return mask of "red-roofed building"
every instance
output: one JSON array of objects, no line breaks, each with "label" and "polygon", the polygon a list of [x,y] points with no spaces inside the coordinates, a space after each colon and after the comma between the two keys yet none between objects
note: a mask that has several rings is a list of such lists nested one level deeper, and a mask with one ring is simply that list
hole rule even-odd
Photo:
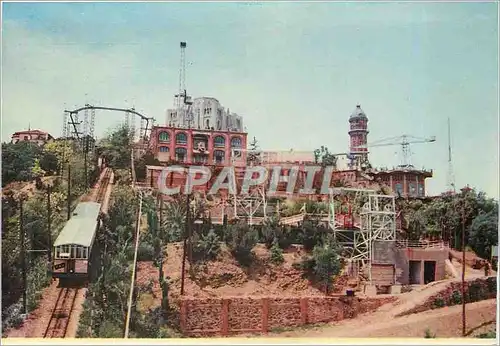
[{"label": "red-roofed building", "polygon": [[21,141],[28,141],[34,143],[38,145],[43,145],[50,140],[55,139],[49,133],[39,130],[35,130],[27,129],[29,130],[15,132],[11,138],[11,142],[15,144]]}]

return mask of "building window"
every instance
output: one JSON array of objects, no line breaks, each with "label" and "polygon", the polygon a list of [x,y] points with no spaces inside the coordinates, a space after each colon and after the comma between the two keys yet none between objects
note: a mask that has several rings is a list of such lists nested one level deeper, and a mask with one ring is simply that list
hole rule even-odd
[{"label": "building window", "polygon": [[159,141],[164,142],[169,142],[170,138],[170,137],[168,132],[160,132],[159,137]]},{"label": "building window", "polygon": [[159,149],[160,152],[169,152],[169,147],[163,146],[162,145]]},{"label": "building window", "polygon": [[410,183],[409,186],[409,192],[410,196],[416,196],[417,194],[417,189],[415,185],[416,184]]},{"label": "building window", "polygon": [[205,155],[195,154],[194,157],[194,163],[207,163],[207,155]]},{"label": "building window", "polygon": [[187,137],[185,133],[178,133],[176,136],[176,144],[187,144]]},{"label": "building window", "polygon": [[418,184],[418,195],[422,197],[425,195],[424,186],[423,184]]},{"label": "building window", "polygon": [[183,162],[186,160],[187,152],[188,151],[184,148],[176,148],[175,151],[176,158],[175,156],[176,161]]},{"label": "building window", "polygon": [[215,163],[219,164],[223,164],[225,160],[225,152],[221,150],[215,150],[214,153]]},{"label": "building window", "polygon": [[234,148],[241,148],[242,144],[241,139],[240,137],[233,137],[231,140],[231,147]]},{"label": "building window", "polygon": [[403,185],[399,183],[395,185],[395,189],[396,193],[402,196],[403,194]]},{"label": "building window", "polygon": [[225,145],[225,140],[223,136],[216,136],[214,139],[214,146],[217,147],[224,147]]},{"label": "building window", "polygon": [[209,129],[210,127],[210,120],[208,119],[206,119],[206,128]]}]

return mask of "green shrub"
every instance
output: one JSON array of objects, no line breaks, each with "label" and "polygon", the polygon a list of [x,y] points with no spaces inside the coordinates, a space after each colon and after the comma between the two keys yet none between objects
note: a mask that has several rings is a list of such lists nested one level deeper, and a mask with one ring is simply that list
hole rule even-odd
[{"label": "green shrub", "polygon": [[319,225],[315,222],[310,220],[306,220],[303,224],[299,237],[298,237],[304,247],[305,250],[308,251],[312,250],[315,246],[323,244],[323,241],[329,233],[327,229]]},{"label": "green shrub", "polygon": [[28,311],[34,310],[38,305],[40,299],[42,295],[42,289],[50,284],[51,279],[47,271],[46,258],[40,257],[35,259],[27,271],[27,305]]},{"label": "green shrub", "polygon": [[482,333],[477,336],[477,338],[496,338],[496,333],[493,329],[492,331],[490,331],[486,333]]},{"label": "green shrub", "polygon": [[436,338],[436,335],[431,333],[430,329],[427,328],[425,331],[424,339],[425,338]]},{"label": "green shrub", "polygon": [[11,305],[7,308],[2,310],[2,331],[4,332],[8,329],[12,328],[16,328],[20,326],[24,320],[25,315],[23,313],[23,306],[21,302],[18,302]]},{"label": "green shrub", "polygon": [[441,308],[445,306],[446,304],[445,305],[445,300],[441,297],[436,297],[433,303],[433,307],[436,308]]},{"label": "green shrub", "polygon": [[137,260],[140,261],[153,261],[154,257],[154,250],[153,246],[147,243],[140,243],[138,249],[137,256]]},{"label": "green shrub", "polygon": [[497,289],[497,278],[495,277],[488,277],[486,281],[488,289],[488,292],[492,295],[494,294],[496,297]]},{"label": "green shrub", "polygon": [[480,282],[475,281],[471,283],[470,283],[468,291],[469,299],[470,302],[475,302],[483,300],[487,298],[486,290]]},{"label": "green shrub", "polygon": [[226,241],[229,248],[232,254],[235,258],[241,265],[246,266],[250,265],[254,258],[252,250],[257,243],[258,239],[258,234],[256,230],[252,228],[245,224],[238,224],[236,225],[232,225],[227,227],[226,237]]},{"label": "green shrub", "polygon": [[454,290],[452,295],[451,298],[451,305],[457,305],[462,303],[462,295],[460,291]]},{"label": "green shrub", "polygon": [[315,246],[311,257],[304,257],[300,263],[294,265],[295,268],[301,269],[310,280],[314,282],[322,285],[327,288],[331,288],[333,276],[334,277],[339,274],[341,268],[340,249],[336,243],[330,238],[326,238],[321,242],[324,244]]},{"label": "green shrub", "polygon": [[215,260],[220,252],[220,239],[212,228],[208,233],[208,234],[200,236],[196,234],[193,235],[193,256],[196,261],[202,261],[200,262]]},{"label": "green shrub", "polygon": [[284,262],[283,251],[279,245],[277,240],[276,238],[270,250],[271,255],[270,258],[271,262],[277,265],[278,265]]}]

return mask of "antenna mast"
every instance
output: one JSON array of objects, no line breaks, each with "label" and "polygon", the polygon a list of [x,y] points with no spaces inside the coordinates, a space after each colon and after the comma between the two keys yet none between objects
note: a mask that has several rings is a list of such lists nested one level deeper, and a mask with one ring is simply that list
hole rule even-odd
[{"label": "antenna mast", "polygon": [[450,119],[448,116],[448,169],[447,184],[447,188],[449,192],[451,192],[455,193],[455,185],[453,167],[452,161],[451,140]]},{"label": "antenna mast", "polygon": [[185,63],[185,50],[187,46],[187,42],[180,42],[180,59],[179,80],[179,86],[178,93],[176,96],[176,103],[177,109],[180,109],[183,103],[181,100],[181,97],[184,96],[185,84],[185,76],[186,72]]}]

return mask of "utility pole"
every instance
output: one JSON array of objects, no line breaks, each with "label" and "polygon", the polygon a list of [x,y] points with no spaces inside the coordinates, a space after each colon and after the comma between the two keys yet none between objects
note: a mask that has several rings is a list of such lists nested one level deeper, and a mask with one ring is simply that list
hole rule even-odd
[{"label": "utility pole", "polygon": [[185,272],[186,258],[186,253],[187,239],[190,232],[190,194],[188,194],[186,198],[186,218],[185,231],[183,245],[183,255],[181,279],[181,295],[184,295]]},{"label": "utility pole", "polygon": [[85,190],[87,190],[89,186],[88,181],[88,171],[87,164],[88,146],[88,136],[85,136],[84,139],[84,165],[85,183]]},{"label": "utility pole", "polygon": [[25,246],[25,237],[23,208],[24,199],[21,195],[20,202],[20,218],[19,225],[20,229],[21,255],[22,276],[23,282],[23,309],[25,314],[27,314],[27,276],[26,269]]},{"label": "utility pole", "polygon": [[465,206],[463,206],[462,209],[462,279],[461,277],[462,283],[462,334],[464,338],[466,335],[466,314],[465,291],[465,267],[466,269],[465,262],[466,257],[465,254]]},{"label": "utility pole", "polygon": [[51,201],[50,197],[51,197],[51,184],[47,185],[47,221],[48,241],[48,259],[49,263],[52,263],[52,244],[51,223]]},{"label": "utility pole", "polygon": [[139,193],[140,200],[139,201],[139,207],[136,225],[135,247],[134,254],[134,264],[132,273],[131,282],[129,293],[127,312],[125,328],[124,338],[128,338],[129,332],[131,313],[132,306],[134,294],[134,289],[136,277],[137,259],[138,250],[139,244],[140,230],[140,226],[142,211],[143,196],[142,193]]},{"label": "utility pole", "polygon": [[71,174],[71,167],[68,160],[68,168],[67,187],[67,220],[69,220],[71,216]]},{"label": "utility pole", "polygon": [[[158,230],[157,236],[163,237],[164,236],[162,232],[161,233],[163,219],[162,214],[163,216],[163,198],[161,194],[160,193],[159,208],[159,222],[156,227],[157,227],[157,232]],[[163,252],[161,248],[160,253],[161,255],[160,258],[159,268],[160,266],[159,274],[159,278],[160,286],[162,287],[164,283],[163,282]],[[164,237],[160,243],[162,247],[164,245],[163,241]],[[162,294],[162,299],[163,297],[163,292]]]}]

